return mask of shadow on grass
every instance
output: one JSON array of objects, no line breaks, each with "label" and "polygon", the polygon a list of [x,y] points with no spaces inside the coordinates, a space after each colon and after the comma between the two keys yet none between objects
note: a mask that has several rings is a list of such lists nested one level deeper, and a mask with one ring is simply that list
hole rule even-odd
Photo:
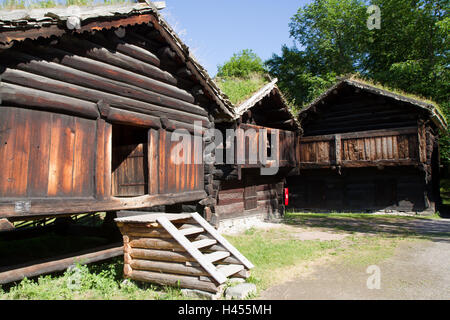
[{"label": "shadow on grass", "polygon": [[423,239],[427,239],[438,242],[446,242],[450,243],[450,220],[442,220],[419,219],[408,217],[385,217],[354,215],[338,215],[291,213],[287,213],[283,222],[292,226],[321,228],[325,228],[332,231],[336,231],[352,233],[362,233],[372,235],[377,235],[387,237],[405,237]]}]

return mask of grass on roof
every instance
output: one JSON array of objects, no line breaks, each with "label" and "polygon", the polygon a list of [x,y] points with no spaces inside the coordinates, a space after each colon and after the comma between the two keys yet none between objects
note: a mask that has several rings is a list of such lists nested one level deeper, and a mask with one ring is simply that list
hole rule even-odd
[{"label": "grass on roof", "polygon": [[251,97],[255,93],[265,85],[269,83],[269,80],[261,74],[253,74],[246,78],[236,78],[230,77],[216,78],[215,80],[220,89],[227,95],[232,103],[237,106],[245,101]]}]

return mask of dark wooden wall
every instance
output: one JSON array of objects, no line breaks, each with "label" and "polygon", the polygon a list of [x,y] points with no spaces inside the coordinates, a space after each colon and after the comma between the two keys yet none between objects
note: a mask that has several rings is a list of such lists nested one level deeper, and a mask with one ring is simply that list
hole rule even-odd
[{"label": "dark wooden wall", "polygon": [[[11,48],[0,52],[1,101],[0,112],[0,216],[12,219],[56,214],[127,209],[195,201],[206,197],[203,164],[175,164],[170,154],[178,142],[170,141],[174,129],[184,129],[194,133],[194,121],[200,122],[205,129],[213,127],[213,114],[220,115],[214,98],[201,88],[201,80],[188,69],[185,62],[177,56],[160,32],[148,24],[126,27],[126,37],[118,38],[112,30],[90,33],[64,35],[59,38],[20,41]],[[201,150],[199,145],[192,143],[192,157]]]},{"label": "dark wooden wall", "polygon": [[315,106],[301,113],[300,117],[305,136],[300,139],[300,176],[288,178],[288,185],[290,189],[291,207],[298,209],[344,210],[359,211],[393,210],[418,212],[426,210],[432,211],[439,202],[439,183],[438,130],[426,111],[419,107],[389,97],[367,92],[349,85],[340,88]]},{"label": "dark wooden wall", "polygon": [[292,131],[294,132],[298,130],[298,126],[294,120],[293,115],[289,112],[288,107],[282,97],[278,89],[274,88],[271,92],[266,95],[263,99],[256,103],[256,105],[246,111],[242,116],[240,120],[243,123],[257,125],[269,128],[271,128]]},{"label": "dark wooden wall", "polygon": [[224,181],[221,184],[221,188],[218,194],[218,201],[215,210],[220,220],[263,214],[265,218],[276,216],[283,210],[283,195],[284,179],[281,175],[263,177],[258,175],[255,169],[244,169],[242,180]]},{"label": "dark wooden wall", "polygon": [[313,109],[312,111],[299,114],[305,137],[312,136],[340,133],[357,132],[372,130],[417,126],[417,122],[421,117],[428,118],[427,113],[419,108],[413,108],[406,103],[401,102],[385,97],[356,90],[352,87],[348,86],[339,90],[337,93],[330,96],[325,103],[317,106],[314,113]]},{"label": "dark wooden wall", "polygon": [[413,167],[394,167],[381,170],[374,168],[362,168],[342,169],[341,175],[335,170],[323,169],[303,170],[300,176],[288,177],[287,184],[289,190],[290,208],[304,210],[369,212],[381,210],[395,210],[409,212],[420,212],[428,209],[429,205],[426,201],[425,173]]}]

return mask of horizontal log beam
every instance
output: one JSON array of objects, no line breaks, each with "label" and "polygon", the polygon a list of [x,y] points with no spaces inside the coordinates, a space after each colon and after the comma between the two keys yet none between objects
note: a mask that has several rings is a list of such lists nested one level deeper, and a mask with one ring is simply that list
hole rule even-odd
[{"label": "horizontal log beam", "polygon": [[[358,132],[344,133],[339,134],[342,140],[347,139],[370,138],[375,137],[394,136],[412,134],[417,134],[418,127],[407,127],[403,128],[393,129],[371,130]],[[300,142],[311,142],[330,141],[335,140],[336,134],[329,134],[331,135],[309,136],[300,138]]]},{"label": "horizontal log beam", "polygon": [[185,251],[185,249],[176,241],[172,239],[145,238],[139,237],[134,238],[133,236],[130,240],[129,244],[131,248],[147,249],[162,250]]},{"label": "horizontal log beam", "polygon": [[361,132],[371,130],[379,130],[390,129],[395,128],[401,126],[407,127],[411,127],[417,124],[416,119],[397,121],[390,119],[385,120],[387,121],[374,121],[370,124],[366,123],[356,126],[351,125],[348,123],[338,126],[317,127],[316,129],[312,129],[305,124],[303,127],[304,132],[311,136],[328,134],[331,132],[337,132],[341,133],[344,129],[346,133],[347,132]]},{"label": "horizontal log beam", "polygon": [[129,276],[130,279],[140,281],[154,283],[161,285],[166,285],[184,288],[195,289],[216,293],[220,290],[219,286],[212,282],[206,281],[200,281],[198,277],[187,276],[168,274],[163,274],[155,272],[132,270]]},{"label": "horizontal log beam", "polygon": [[[209,115],[204,109],[191,103],[172,97],[161,94],[164,90],[162,87],[154,86],[143,88],[125,82],[125,78],[138,82],[143,86],[148,82],[149,78],[109,66],[96,61],[85,58],[72,56],[68,53],[59,60],[60,63],[50,62],[17,51],[15,52],[9,52],[10,58],[20,62],[16,67],[19,69],[62,81],[93,89],[107,92],[125,97],[175,109],[203,116]],[[120,79],[121,81],[113,80]]]},{"label": "horizontal log beam", "polygon": [[[207,117],[192,114],[186,112],[158,106],[130,98],[102,91],[84,87],[83,80],[87,80],[89,74],[72,84],[65,82],[66,78],[72,74],[65,74],[64,70],[53,69],[54,64],[49,63],[47,69],[43,69],[31,62],[28,64],[21,64],[17,66],[22,70],[11,69],[7,67],[1,75],[2,80],[8,82],[24,86],[76,98],[81,97],[85,100],[96,103],[101,100],[114,107],[123,108],[131,111],[144,113],[160,117],[165,117],[182,122],[187,122],[202,121],[203,126],[209,125],[209,121]],[[35,72],[47,74],[48,76],[43,76],[33,73]]]},{"label": "horizontal log beam", "polygon": [[25,267],[11,267],[11,271],[0,272],[0,284],[4,284],[21,280],[26,277],[28,278],[36,276],[65,270],[70,266],[76,263],[80,263],[84,264],[96,262],[123,255],[123,247],[119,244],[112,245],[92,249],[88,251],[80,252],[71,257],[64,256],[48,262],[36,262],[29,266]]},{"label": "horizontal log beam", "polygon": [[96,104],[91,102],[61,95],[50,93],[45,91],[27,88],[13,84],[2,82],[0,88],[0,97],[2,102],[2,106],[11,105],[16,105],[29,107],[47,111],[55,111],[62,112],[91,119],[95,119],[99,117],[99,113]]},{"label": "horizontal log beam", "polygon": [[164,261],[168,261],[179,262],[184,263],[190,261],[196,261],[189,253],[185,252],[176,252],[165,250],[157,250],[137,248],[131,248],[130,252],[130,256],[135,259],[151,260]]},{"label": "horizontal log beam", "polygon": [[125,210],[151,207],[161,205],[170,205],[179,203],[196,201],[207,197],[206,191],[201,190],[180,193],[149,195],[131,198],[114,198],[103,200],[96,200],[92,198],[88,198],[83,200],[55,199],[34,199],[30,200],[31,209],[27,212],[15,212],[15,200],[9,201],[3,198],[0,204],[0,218],[8,218],[50,216],[62,214],[68,214]]},{"label": "horizontal log beam", "polygon": [[[118,67],[125,70],[136,72],[149,77],[153,79],[169,83],[169,84],[176,85],[177,81],[171,74],[158,68],[159,67],[153,65],[118,52],[113,52],[97,44],[84,39],[79,39],[75,37],[63,37],[59,43],[62,49],[93,59]],[[189,95],[185,95],[185,99],[189,99],[193,102],[191,97]]]},{"label": "horizontal log beam", "polygon": [[161,123],[159,118],[139,113],[121,110],[114,108],[110,108],[106,118],[109,122],[130,125],[143,127],[147,128],[150,127],[157,128],[161,128]]},{"label": "horizontal log beam", "polygon": [[127,35],[127,31],[125,30],[124,37],[119,37],[116,32],[111,30],[106,32],[91,34],[95,40],[100,41],[101,45],[105,47],[122,53],[126,55],[156,66],[160,68],[160,60],[152,51],[137,45],[133,44],[128,41]]},{"label": "horizontal log beam", "polygon": [[133,270],[138,270],[158,272],[168,274],[177,274],[193,276],[207,276],[209,275],[202,267],[190,266],[185,265],[187,264],[172,262],[153,261],[137,259],[133,259],[130,261],[130,265]]},{"label": "horizontal log beam", "polygon": [[[357,160],[351,160],[341,161],[339,164],[340,167],[345,168],[368,167],[398,166],[412,166],[416,167],[420,166],[420,162],[418,160],[410,159],[400,159],[398,160],[377,160],[373,161]],[[336,164],[328,162],[316,163],[312,163],[300,162],[300,169],[336,169]]]}]

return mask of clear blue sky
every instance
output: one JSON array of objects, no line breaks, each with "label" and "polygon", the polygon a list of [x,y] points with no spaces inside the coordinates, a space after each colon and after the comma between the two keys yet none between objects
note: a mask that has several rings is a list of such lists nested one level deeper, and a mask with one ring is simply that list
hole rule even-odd
[{"label": "clear blue sky", "polygon": [[290,18],[296,13],[299,8],[310,1],[306,0],[281,0],[277,1],[271,0],[166,0],[166,8],[160,12],[190,48],[194,55],[213,77],[216,73],[218,64],[222,64],[235,53],[243,49],[252,49],[264,60],[270,58],[273,53],[280,54],[282,44],[293,45],[293,41],[289,36],[289,26]]}]

